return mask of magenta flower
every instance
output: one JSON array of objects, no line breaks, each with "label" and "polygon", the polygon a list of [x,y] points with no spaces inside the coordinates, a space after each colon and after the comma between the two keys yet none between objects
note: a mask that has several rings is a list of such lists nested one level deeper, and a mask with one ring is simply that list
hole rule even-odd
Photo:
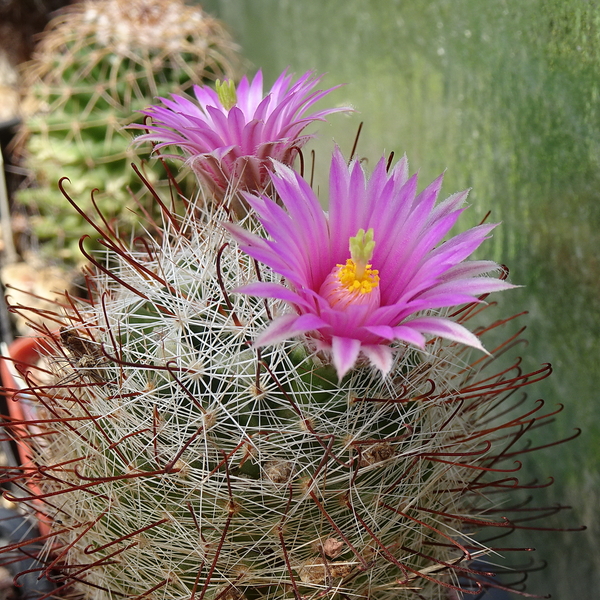
[{"label": "magenta flower", "polygon": [[312,106],[334,89],[312,91],[322,77],[315,77],[313,72],[308,72],[292,85],[292,76],[283,71],[267,95],[263,97],[263,80],[260,69],[250,84],[245,76],[236,89],[232,82],[217,83],[217,91],[207,87],[193,86],[198,104],[181,96],[173,95],[171,100],[160,98],[164,106],[153,106],[142,112],[152,118],[152,125],[133,125],[138,129],[148,129],[148,133],[137,138],[136,142],[147,140],[158,142],[156,147],[177,146],[183,150],[197,176],[221,199],[229,189],[263,191],[270,180],[269,173],[272,169],[272,158],[286,165],[292,165],[300,149],[312,135],[301,135],[302,131],[314,121],[323,120],[331,113],[350,110],[345,107],[308,112]]},{"label": "magenta flower", "polygon": [[279,299],[291,304],[292,311],[276,318],[255,340],[256,346],[265,346],[305,333],[319,348],[329,350],[339,377],[343,377],[355,364],[361,354],[386,375],[391,368],[393,359],[392,341],[424,348],[427,335],[438,336],[484,350],[479,339],[462,325],[430,311],[476,301],[479,295],[515,287],[501,280],[483,275],[498,270],[498,265],[490,261],[465,261],[486,238],[495,225],[487,224],[472,228],[441,243],[461,214],[468,192],[457,193],[436,206],[442,175],[417,196],[417,176],[408,177],[408,165],[405,157],[388,174],[384,158],[378,164],[369,180],[358,161],[347,166],[340,152],[335,150],[330,171],[330,211],[325,214],[311,188],[296,172],[279,164],[271,180],[284,208],[265,196],[245,195],[271,239],[263,239],[234,224],[225,225],[246,253],[285,278],[287,285],[265,282],[250,283],[236,290],[249,295]]}]

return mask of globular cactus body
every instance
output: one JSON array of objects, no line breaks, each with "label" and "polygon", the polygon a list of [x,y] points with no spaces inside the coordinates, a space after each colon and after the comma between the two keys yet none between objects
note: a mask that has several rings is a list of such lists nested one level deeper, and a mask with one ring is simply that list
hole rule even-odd
[{"label": "globular cactus body", "polygon": [[[33,445],[32,456],[10,480],[28,479],[29,491],[12,499],[35,509],[47,525],[44,572],[63,585],[59,591],[101,600],[120,598],[182,600],[430,599],[451,600],[497,586],[495,557],[511,548],[487,545],[517,527],[549,513],[515,500],[498,505],[497,492],[531,487],[514,476],[521,466],[515,457],[532,449],[522,439],[525,432],[556,414],[514,392],[549,375],[549,366],[524,374],[519,359],[504,361],[504,354],[520,343],[518,332],[484,348],[480,339],[513,323],[511,318],[489,323],[480,296],[514,287],[501,278],[486,276],[501,269],[494,261],[467,260],[495,227],[487,223],[447,238],[464,209],[465,191],[437,203],[441,177],[417,194],[417,176],[409,177],[406,157],[392,167],[382,158],[368,178],[358,160],[347,162],[337,148],[332,156],[328,213],[301,174],[275,160],[250,186],[231,171],[220,195],[205,202],[201,192],[179,211],[159,201],[163,223],[148,222],[145,235],[128,246],[106,218],[77,209],[101,237],[107,256],[92,258],[96,269],[88,272],[89,300],[66,299],[53,318],[60,326],[58,332],[37,328],[51,344],[49,382],[27,377],[28,393],[38,399],[39,418],[29,424],[31,436],[22,436],[24,422],[9,421],[5,427]],[[316,82],[307,73],[295,89],[285,72],[263,100],[261,79],[242,80],[238,107],[217,94],[196,89],[199,106],[178,99],[152,115],[161,119],[146,138],[168,145],[219,131],[214,148],[187,146],[191,161],[232,151],[221,144],[232,133],[256,133],[273,114],[303,125],[336,110],[304,115],[303,110],[328,92],[311,92]],[[237,150],[249,165],[265,158],[261,143]],[[186,128],[199,112],[207,114],[193,137]],[[297,146],[278,132],[280,142]]]},{"label": "globular cactus body", "polygon": [[[86,0],[67,9],[51,23],[24,75],[27,94],[24,102],[26,119],[17,144],[23,148],[27,165],[35,178],[35,185],[21,191],[17,199],[40,214],[34,220],[34,230],[40,239],[48,244],[48,252],[71,260],[78,255],[77,244],[80,236],[93,231],[69,207],[57,186],[58,179],[64,175],[71,180],[81,198],[89,197],[94,187],[102,191],[97,196],[107,217],[119,216],[121,232],[131,231],[135,222],[134,214],[124,207],[137,208],[131,195],[139,197],[145,192],[129,165],[136,156],[131,146],[132,135],[122,128],[140,116],[135,113],[146,107],[155,97],[185,91],[193,85],[236,76],[238,61],[234,44],[220,23],[195,6],[186,6],[182,0]],[[165,179],[164,169],[155,164],[148,175],[151,180]],[[92,205],[89,200],[85,208],[89,211]]]},{"label": "globular cactus body", "polygon": [[[53,527],[48,540],[48,569],[68,589],[75,587],[89,598],[248,599],[318,598],[445,599],[458,590],[477,591],[487,576],[468,562],[492,552],[470,535],[484,527],[513,527],[496,513],[487,492],[497,492],[519,467],[510,448],[542,413],[541,407],[511,401],[512,391],[550,372],[522,375],[517,364],[498,370],[493,359],[470,360],[464,346],[437,338],[428,343],[426,352],[408,349],[396,353],[392,374],[384,378],[375,367],[360,363],[340,382],[327,357],[311,351],[302,338],[257,350],[250,343],[267,322],[284,310],[283,303],[230,293],[237,287],[257,278],[256,264],[233,245],[219,222],[229,219],[225,209],[210,204],[197,206],[183,223],[168,217],[162,234],[137,251],[127,250],[107,231],[105,240],[114,250],[108,272],[95,278],[93,300],[76,304],[59,336],[52,360],[56,374],[53,384],[36,387],[43,435],[33,438],[43,459],[31,477],[36,491],[19,502],[37,501]],[[455,317],[463,322],[480,309],[473,304]],[[259,227],[249,216],[243,224],[253,232]],[[263,280],[278,278],[264,271]]]}]

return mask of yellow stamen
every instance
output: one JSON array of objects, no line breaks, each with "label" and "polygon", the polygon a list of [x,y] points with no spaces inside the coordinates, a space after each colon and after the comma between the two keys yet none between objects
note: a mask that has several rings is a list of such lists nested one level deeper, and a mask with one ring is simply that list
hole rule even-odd
[{"label": "yellow stamen", "polygon": [[237,102],[237,96],[235,84],[232,80],[227,80],[223,82],[216,79],[215,86],[218,97],[222,105],[226,110],[230,110]]},{"label": "yellow stamen", "polygon": [[356,263],[353,259],[347,259],[345,265],[337,264],[338,270],[337,277],[344,288],[350,292],[364,294],[370,293],[373,289],[379,285],[379,281],[378,270],[373,269],[370,264],[361,265]]}]

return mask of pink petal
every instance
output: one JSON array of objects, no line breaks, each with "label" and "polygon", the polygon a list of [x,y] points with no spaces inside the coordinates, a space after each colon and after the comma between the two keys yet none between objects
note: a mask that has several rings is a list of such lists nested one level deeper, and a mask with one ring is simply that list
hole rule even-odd
[{"label": "pink petal", "polygon": [[385,376],[390,372],[393,362],[393,351],[388,345],[362,345],[361,348],[362,353],[369,359],[372,364],[382,372],[383,376]]},{"label": "pink petal", "polygon": [[[331,231],[330,239],[331,255],[334,261],[338,262],[343,259],[339,257],[349,256],[348,245],[348,239],[344,239],[337,235],[337,231],[346,231],[349,229],[347,223],[349,217],[346,205],[346,200],[349,195],[349,187],[350,175],[348,168],[339,148],[336,147],[333,154],[330,168],[329,189],[330,202],[329,213],[329,223],[336,229]],[[356,235],[355,231],[352,235]]]},{"label": "pink petal", "polygon": [[441,337],[467,345],[478,349],[486,353],[488,353],[483,347],[478,337],[476,336],[463,326],[448,319],[437,317],[419,317],[403,323],[404,325],[415,329],[423,333],[427,333]]},{"label": "pink petal", "polygon": [[295,314],[287,314],[274,319],[268,327],[258,335],[254,342],[254,346],[261,347],[269,345],[273,345],[311,330],[316,330],[327,326],[327,323],[315,315],[310,314],[306,314],[299,316]]},{"label": "pink petal", "polygon": [[333,336],[331,344],[333,357],[333,362],[340,381],[344,376],[355,364],[361,349],[361,342],[357,339]]},{"label": "pink petal", "polygon": [[[419,299],[434,298],[438,294],[456,294],[461,296],[468,295],[475,297],[484,294],[516,288],[516,286],[500,279],[487,277],[474,277],[472,278],[451,280],[437,285],[428,291],[419,296]],[[463,303],[464,299],[455,303],[457,305]]]},{"label": "pink petal", "polygon": [[397,339],[423,349],[425,345],[425,339],[423,335],[411,327],[402,325],[396,326],[394,327],[382,325],[377,325],[375,326],[366,326],[364,329],[378,336],[390,341]]},{"label": "pink petal", "polygon": [[458,210],[463,206],[469,193],[469,190],[466,191],[455,193],[436,206],[431,213],[427,225],[441,219],[449,214]]},{"label": "pink petal", "polygon": [[248,284],[232,290],[235,293],[240,293],[256,297],[271,298],[282,300],[302,307],[308,310],[312,310],[313,306],[295,292],[279,284],[266,282],[257,282]]}]

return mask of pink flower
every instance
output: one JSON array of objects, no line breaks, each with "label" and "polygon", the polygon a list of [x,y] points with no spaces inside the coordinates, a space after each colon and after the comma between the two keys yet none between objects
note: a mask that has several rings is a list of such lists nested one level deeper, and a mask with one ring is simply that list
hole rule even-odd
[{"label": "pink flower", "polygon": [[464,261],[481,245],[496,224],[479,225],[442,242],[461,214],[468,192],[457,193],[436,206],[442,175],[417,196],[417,176],[408,177],[408,165],[405,157],[388,174],[384,158],[378,163],[371,177],[367,178],[359,162],[345,163],[340,151],[335,150],[330,171],[330,211],[325,214],[310,186],[296,173],[283,165],[278,165],[271,181],[284,207],[265,196],[244,195],[271,239],[263,239],[234,224],[225,225],[246,253],[285,278],[287,285],[265,282],[250,283],[236,290],[249,295],[280,299],[290,304],[290,312],[276,318],[254,341],[257,346],[268,345],[306,333],[318,346],[329,350],[339,377],[343,377],[355,364],[361,354],[386,375],[391,369],[394,349],[390,344],[395,341],[424,349],[427,335],[439,336],[484,350],[479,339],[463,326],[448,318],[430,313],[439,309],[476,301],[479,295],[515,287],[501,280],[483,275],[500,269],[496,263],[489,261]]},{"label": "pink flower", "polygon": [[141,112],[152,118],[152,125],[133,125],[138,129],[147,129],[148,133],[137,138],[136,142],[147,140],[158,142],[156,147],[177,146],[181,148],[199,179],[221,198],[231,189],[262,191],[270,181],[269,174],[272,169],[272,158],[286,165],[292,165],[300,149],[312,135],[301,135],[302,131],[314,121],[323,120],[331,113],[351,110],[345,107],[326,109],[310,113],[309,108],[337,87],[322,91],[312,91],[322,78],[309,71],[292,84],[292,76],[284,71],[264,98],[262,74],[259,70],[250,84],[245,76],[235,90],[233,82],[217,83],[217,91],[207,87],[193,86],[197,103],[181,96],[173,95],[171,100],[160,98],[164,106],[153,106]]}]

